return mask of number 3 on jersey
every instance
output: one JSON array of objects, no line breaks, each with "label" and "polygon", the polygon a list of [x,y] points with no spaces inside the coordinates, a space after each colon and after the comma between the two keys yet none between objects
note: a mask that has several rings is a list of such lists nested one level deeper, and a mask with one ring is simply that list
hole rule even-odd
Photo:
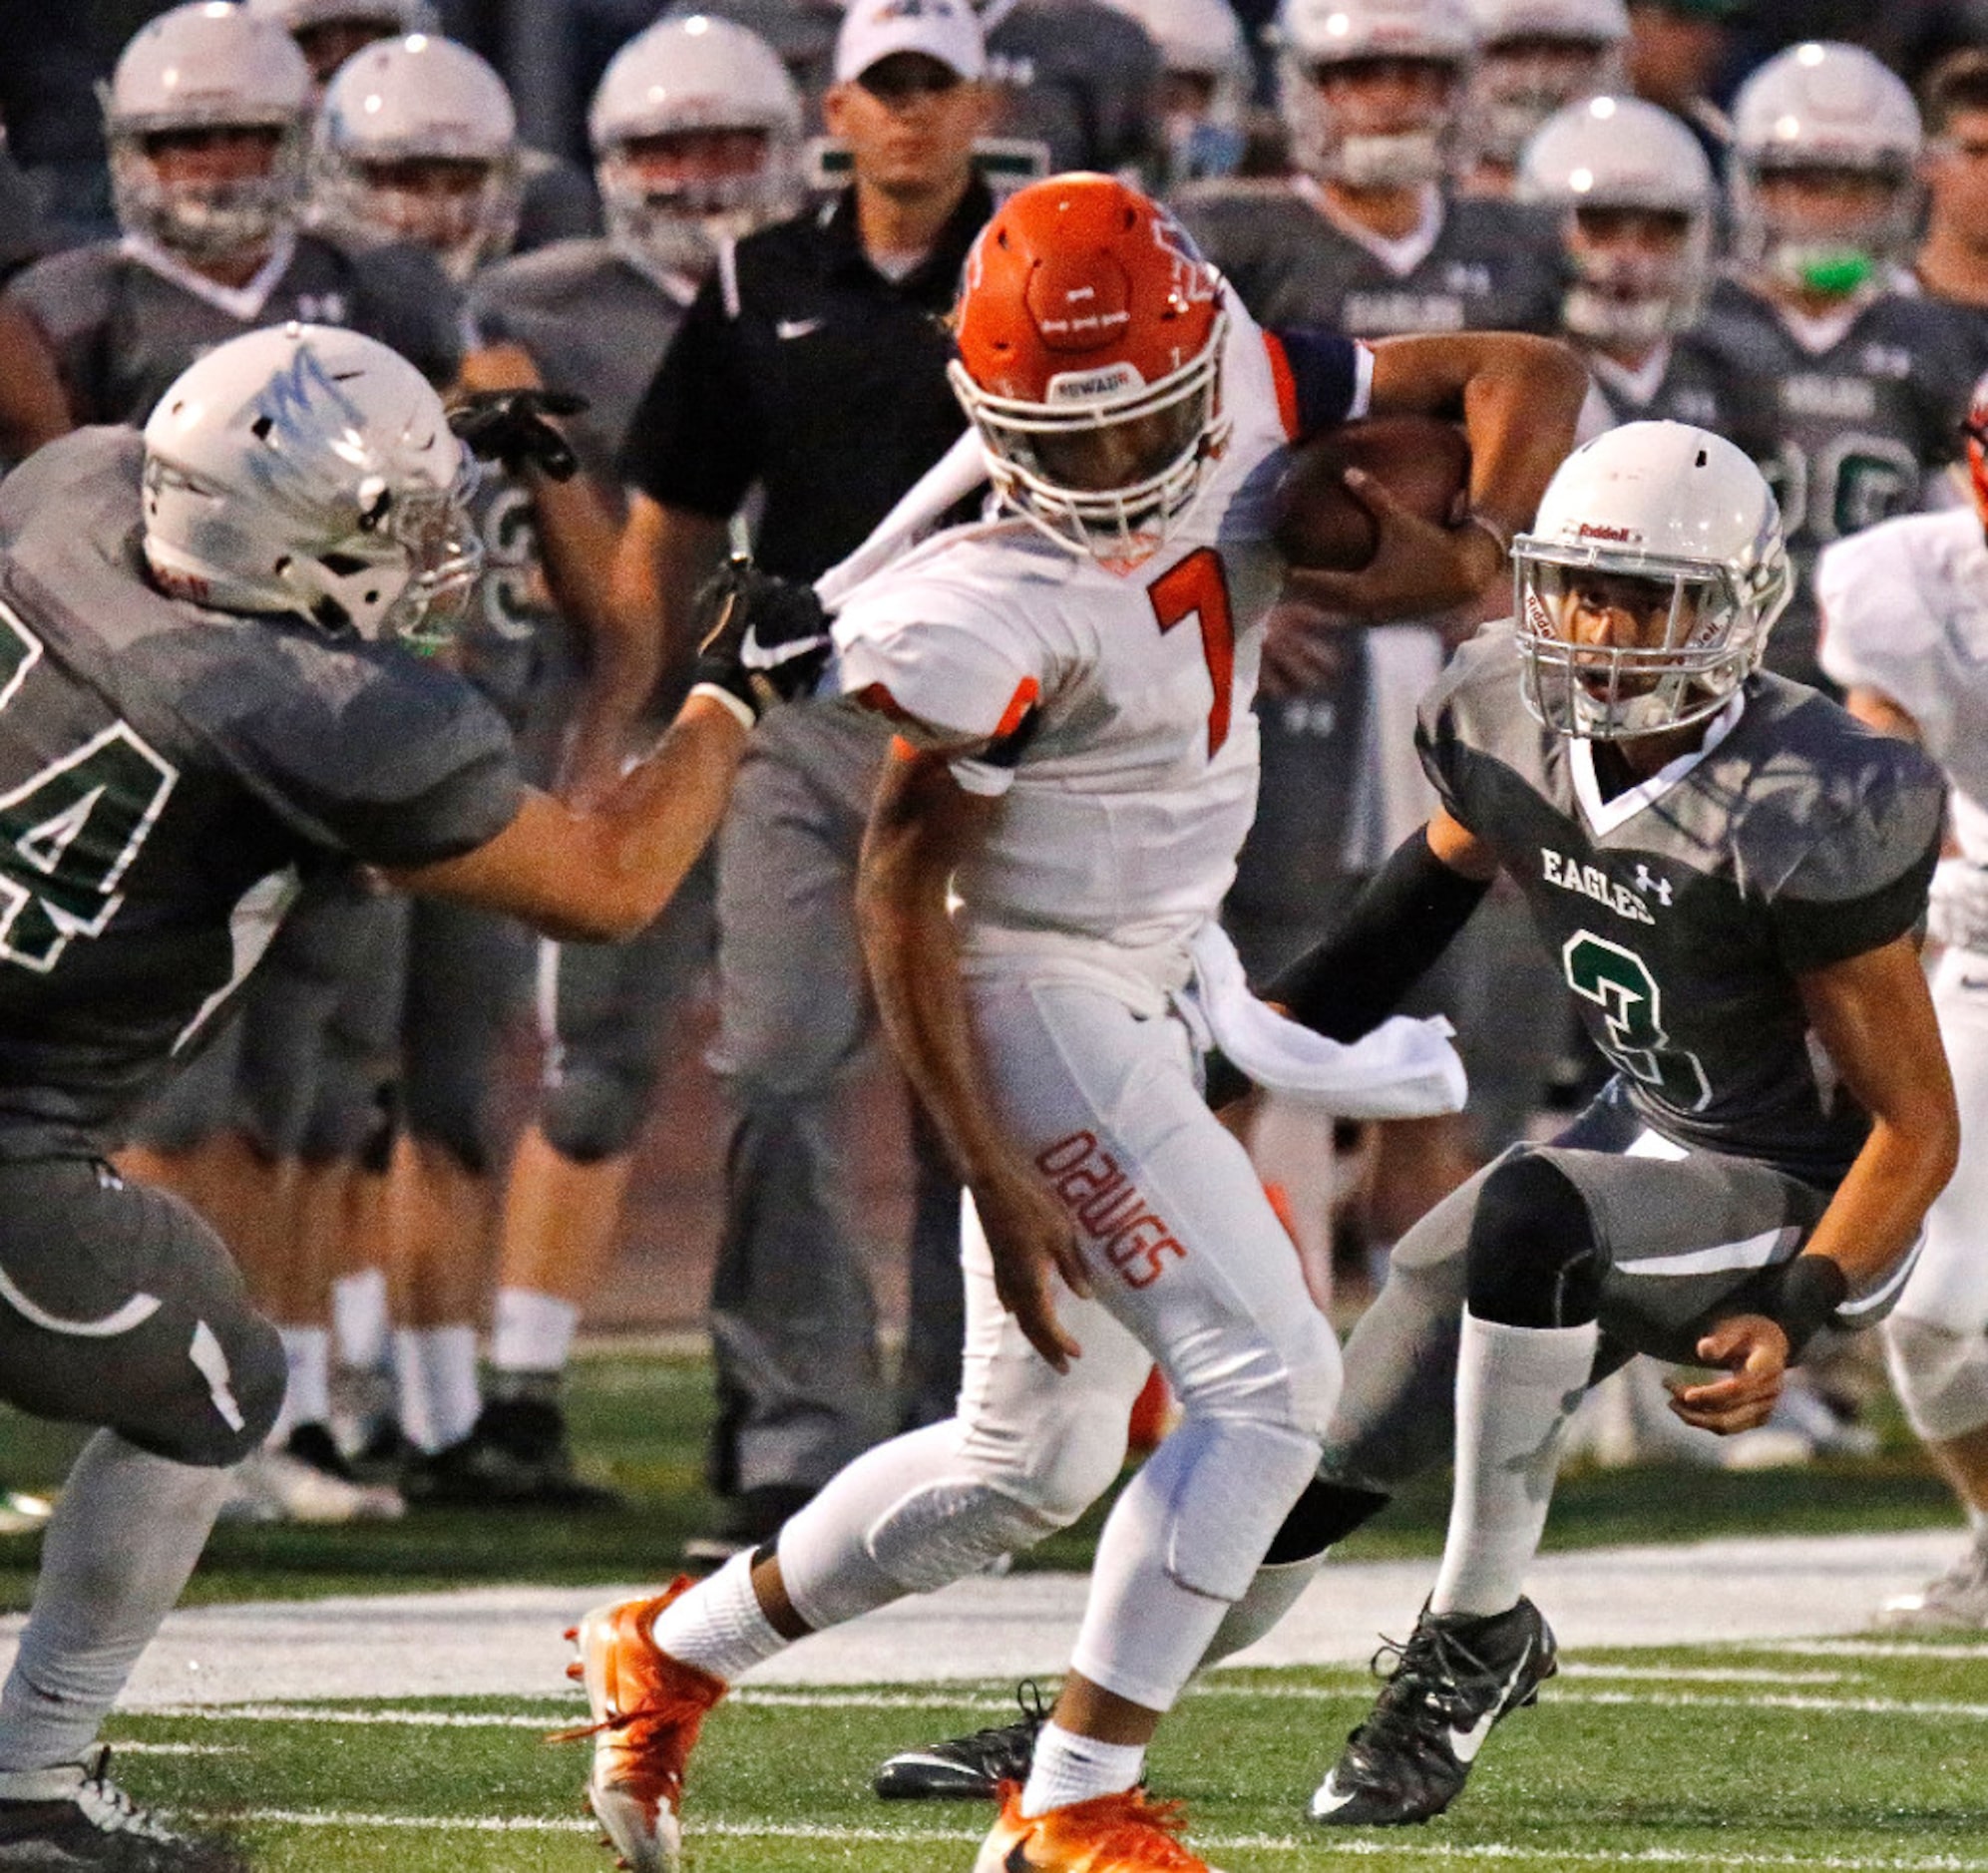
[{"label": "number 3 on jersey", "polygon": [[[123,902],[116,890],[160,816],[179,774],[121,719],[0,796],[0,958],[45,974],[56,965],[72,937],[101,936]],[[0,712],[9,707],[43,653],[43,645],[9,609],[0,604]]]},{"label": "number 3 on jersey", "polygon": [[1661,992],[1647,965],[1635,951],[1582,930],[1565,943],[1562,953],[1565,976],[1575,993],[1600,1007],[1608,1033],[1596,1043],[1615,1065],[1639,1081],[1660,1090],[1664,1097],[1681,1110],[1698,1110],[1710,1100],[1709,1081],[1696,1054],[1671,1046],[1661,1023]]},{"label": "number 3 on jersey", "polygon": [[1150,584],[1148,594],[1162,635],[1191,616],[1197,619],[1204,659],[1214,694],[1208,716],[1207,753],[1211,760],[1226,741],[1230,727],[1234,679],[1234,623],[1223,562],[1217,551],[1204,547],[1193,551]]}]

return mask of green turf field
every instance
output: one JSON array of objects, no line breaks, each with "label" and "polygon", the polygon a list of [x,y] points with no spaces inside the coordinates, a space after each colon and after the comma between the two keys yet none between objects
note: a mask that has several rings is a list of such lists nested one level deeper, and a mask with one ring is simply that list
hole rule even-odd
[{"label": "green turf field", "polygon": [[[685,1536],[702,1526],[712,1508],[700,1482],[703,1447],[712,1409],[708,1369],[700,1359],[622,1352],[581,1358],[575,1369],[571,1405],[576,1446],[589,1473],[627,1492],[626,1510],[596,1517],[421,1511],[401,1523],[334,1529],[220,1527],[186,1598],[188,1604],[433,1589],[479,1582],[574,1584],[665,1577]],[[1773,1532],[1813,1534],[1956,1523],[1950,1499],[1895,1418],[1878,1457],[1754,1474],[1662,1469],[1568,1474],[1557,1493],[1546,1545],[1558,1548]],[[1344,1546],[1344,1557],[1356,1560],[1438,1552],[1448,1503],[1446,1478],[1432,1476],[1402,1496],[1377,1524]],[[0,1411],[0,1475],[16,1488],[58,1482],[80,1438],[69,1431]],[[1077,1525],[1036,1549],[1023,1565],[1083,1569],[1109,1499]],[[0,1610],[25,1607],[32,1586],[36,1541],[0,1538]]]},{"label": "green turf field", "polygon": [[[1195,1844],[1228,1873],[1343,1867],[1382,1870],[1480,1865],[1544,1870],[1646,1865],[1690,1868],[1988,1869],[1988,1645],[1909,1648],[1839,1642],[1811,1646],[1598,1654],[1580,1658],[1493,1738],[1456,1810],[1424,1829],[1319,1833],[1302,1820],[1303,1804],[1369,1694],[1355,1672],[1224,1673],[1189,1696],[1151,1757],[1154,1787],[1189,1800]],[[576,1810],[586,1750],[542,1743],[541,1727],[572,1718],[578,1703],[519,1701],[304,1706],[222,1717],[119,1717],[111,1734],[140,1745],[119,1772],[141,1795],[228,1818],[270,1873],[481,1873],[600,1869],[612,1863]],[[687,1820],[700,1873],[927,1873],[970,1868],[985,1812],[970,1806],[892,1807],[873,1801],[865,1784],[878,1759],[906,1743],[1000,1718],[1006,1686],[746,1693],[712,1717],[692,1769]]]}]

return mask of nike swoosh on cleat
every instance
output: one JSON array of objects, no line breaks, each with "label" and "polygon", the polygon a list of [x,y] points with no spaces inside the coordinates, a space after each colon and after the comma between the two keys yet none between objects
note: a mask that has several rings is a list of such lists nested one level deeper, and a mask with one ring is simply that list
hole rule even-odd
[{"label": "nike swoosh on cleat", "polygon": [[1313,1816],[1321,1818],[1336,1812],[1358,1798],[1359,1790],[1341,1793],[1333,1787],[1333,1777],[1330,1772],[1326,1781],[1314,1795],[1311,1809]]},{"label": "nike swoosh on cleat", "polygon": [[822,317],[776,320],[775,330],[777,338],[784,341],[802,338],[818,330],[825,322]]},{"label": "nike swoosh on cleat", "polygon": [[1017,1840],[1012,1846],[1002,1862],[1003,1873],[1039,1873],[1034,1864],[1027,1858],[1025,1850],[1025,1840]]},{"label": "nike swoosh on cleat", "polygon": [[1533,1648],[1533,1642],[1529,1637],[1526,1647],[1501,1688],[1498,1698],[1476,1722],[1463,1729],[1451,1728],[1450,1745],[1457,1762],[1468,1765],[1472,1762],[1495,1723],[1504,1712],[1512,1691],[1524,1672]]}]

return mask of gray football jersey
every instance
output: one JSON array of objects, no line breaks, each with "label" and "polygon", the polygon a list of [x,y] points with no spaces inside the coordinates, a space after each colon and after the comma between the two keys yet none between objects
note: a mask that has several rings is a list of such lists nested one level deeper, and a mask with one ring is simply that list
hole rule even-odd
[{"label": "gray football jersey", "polygon": [[1728,426],[1731,394],[1727,373],[1717,352],[1688,333],[1673,340],[1661,376],[1645,397],[1620,371],[1609,368],[1605,360],[1589,359],[1593,389],[1616,426],[1637,421],[1675,421],[1725,434]]},{"label": "gray football jersey", "polygon": [[248,329],[293,320],[350,327],[393,347],[438,384],[454,378],[460,355],[459,297],[429,254],[402,245],[352,253],[316,236],[298,235],[289,264],[257,310],[238,316],[128,253],[121,241],[100,242],[51,256],[26,270],[6,288],[49,337],[78,423],[144,423],[163,391],[202,353]]},{"label": "gray football jersey", "polygon": [[[585,472],[612,488],[621,441],[695,290],[691,280],[674,293],[625,261],[605,239],[564,241],[493,265],[472,282],[468,319],[477,343],[516,343],[533,358],[548,388],[587,396],[590,408],[564,424]],[[486,549],[486,569],[464,665],[517,723],[536,700],[558,707],[546,686],[559,687],[572,660],[544,569],[529,490],[508,475],[488,471],[477,500],[477,519]]]},{"label": "gray football jersey", "polygon": [[1175,210],[1210,260],[1227,276],[1257,321],[1270,327],[1321,324],[1355,337],[1493,329],[1552,333],[1558,329],[1565,271],[1555,221],[1547,211],[1496,200],[1455,196],[1444,201],[1441,226],[1424,256],[1398,273],[1327,216],[1308,178],[1207,182],[1180,191]]},{"label": "gray football jersey", "polygon": [[1819,682],[1812,575],[1815,556],[1829,542],[1924,505],[1931,478],[1960,452],[1959,428],[1975,381],[1988,366],[1988,318],[1950,303],[1893,293],[1870,302],[1835,342],[1819,352],[1801,344],[1770,302],[1730,279],[1716,288],[1699,334],[1728,383],[1728,434],[1753,457],[1776,489],[1797,577],[1796,594],[1770,641],[1770,666],[1802,682]]},{"label": "gray football jersey", "polygon": [[1448,811],[1489,847],[1524,894],[1549,953],[1557,959],[1591,1038],[1616,1067],[1632,1104],[1654,1131],[1678,1144],[1756,1159],[1822,1186],[1840,1179],[1868,1133],[1868,1117],[1837,1080],[1808,1026],[1796,978],[1907,935],[1922,917],[1941,835],[1943,792],[1939,770],[1914,746],[1869,731],[1819,693],[1765,673],[1748,680],[1739,716],[1685,774],[1602,799],[1594,778],[1595,746],[1545,730],[1523,708],[1518,648],[1509,624],[1490,627],[1461,649],[1421,707],[1417,736],[1424,767]]},{"label": "gray football jersey", "polygon": [[485,844],[514,818],[523,796],[509,734],[492,709],[463,681],[399,648],[326,633],[300,619],[227,617],[161,596],[146,579],[137,550],[143,445],[131,429],[86,429],[44,448],[0,487],[0,1157],[105,1148],[121,1114],[157,1086],[253,965],[302,879],[353,860],[403,867],[445,860]]}]

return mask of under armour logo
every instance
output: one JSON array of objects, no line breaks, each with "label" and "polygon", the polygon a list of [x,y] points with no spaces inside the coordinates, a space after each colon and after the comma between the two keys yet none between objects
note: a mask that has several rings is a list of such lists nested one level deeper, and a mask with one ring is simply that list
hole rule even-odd
[{"label": "under armour logo", "polygon": [[1669,880],[1653,877],[1646,864],[1639,863],[1634,884],[1638,892],[1655,894],[1662,906],[1667,908],[1672,904],[1673,886]]}]

